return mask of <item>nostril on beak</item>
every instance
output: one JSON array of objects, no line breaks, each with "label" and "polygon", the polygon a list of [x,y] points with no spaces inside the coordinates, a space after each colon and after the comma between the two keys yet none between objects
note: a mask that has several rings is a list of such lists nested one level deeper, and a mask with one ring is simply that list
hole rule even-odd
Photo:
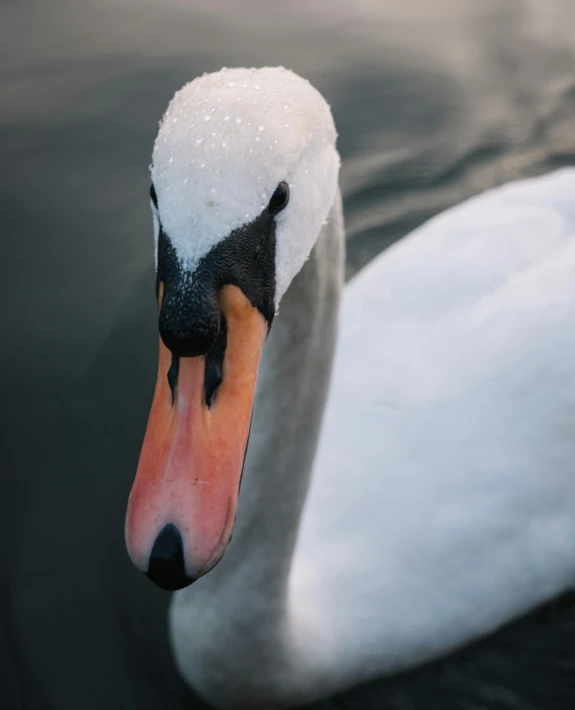
[{"label": "nostril on beak", "polygon": [[181,535],[176,526],[170,523],[165,526],[158,535],[151,552],[147,575],[157,586],[164,590],[173,591],[189,586],[194,580],[186,575],[182,540]]}]

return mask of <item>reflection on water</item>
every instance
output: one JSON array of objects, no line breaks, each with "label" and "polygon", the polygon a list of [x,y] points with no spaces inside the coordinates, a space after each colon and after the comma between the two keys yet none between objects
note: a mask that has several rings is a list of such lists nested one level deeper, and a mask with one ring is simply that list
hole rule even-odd
[{"label": "reflection on water", "polygon": [[[124,511],[152,389],[155,361],[152,231],[147,201],[149,156],[158,121],[172,93],[195,75],[224,66],[282,64],[309,78],[331,102],[340,135],[350,274],[383,248],[438,211],[492,185],[575,161],[575,3],[571,0],[353,0],[300,0],[278,4],[256,0],[163,0],[52,0],[1,0],[0,9],[1,66],[0,103],[3,224],[1,343],[5,475],[0,484],[0,500],[9,501],[0,517],[0,533],[10,539],[19,530],[18,544],[7,547],[14,593],[10,615],[21,655],[40,678],[57,678],[63,667],[79,679],[93,661],[120,685],[130,674],[114,641],[114,623],[130,623],[125,634],[162,666],[165,597],[139,585],[128,563],[121,538]],[[75,652],[78,617],[91,644],[80,659]],[[35,590],[37,579],[43,579],[41,603]],[[88,604],[92,610],[89,622],[83,611]],[[138,608],[148,614],[144,626]],[[94,573],[103,585],[95,590]]]}]

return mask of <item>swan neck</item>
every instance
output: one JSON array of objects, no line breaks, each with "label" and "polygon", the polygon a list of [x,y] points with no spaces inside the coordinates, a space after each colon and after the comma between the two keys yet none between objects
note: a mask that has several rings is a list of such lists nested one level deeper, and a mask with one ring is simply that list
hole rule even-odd
[{"label": "swan neck", "polygon": [[241,565],[248,569],[251,586],[256,581],[271,592],[270,586],[276,584],[275,595],[285,589],[300,518],[308,488],[329,385],[336,338],[339,306],[343,283],[345,252],[339,194],[326,224],[320,234],[309,258],[290,286],[283,299],[266,348],[259,373],[251,437],[247,454],[230,563]]},{"label": "swan neck", "polygon": [[337,322],[344,277],[345,247],[340,195],[339,190],[328,218],[305,265],[295,278],[283,298],[264,351],[258,379],[249,446],[246,457],[233,538],[224,557],[215,569],[190,587],[176,594],[170,616],[173,648],[180,670],[193,686],[208,693],[218,686],[218,675],[226,676],[226,687],[233,688],[234,683],[230,675],[239,670],[238,659],[244,657],[253,663],[255,653],[266,677],[273,683],[274,674],[287,671],[289,626],[287,595],[290,566],[308,486],[329,385],[337,332]]}]

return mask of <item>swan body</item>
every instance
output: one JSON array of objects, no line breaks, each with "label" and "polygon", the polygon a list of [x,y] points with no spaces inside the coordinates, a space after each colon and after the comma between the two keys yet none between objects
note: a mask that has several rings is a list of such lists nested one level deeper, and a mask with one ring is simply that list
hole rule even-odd
[{"label": "swan body", "polygon": [[[221,147],[214,143],[197,153],[192,134],[180,133],[174,143],[161,128],[151,171],[159,202],[153,206],[157,239],[161,224],[190,274],[233,229],[241,229],[242,178],[248,194],[245,220],[255,219],[258,207],[253,186],[262,163],[269,172],[266,199],[278,181],[288,179],[294,200],[277,219],[275,317],[259,367],[252,424],[233,539],[220,565],[174,597],[169,618],[172,646],[182,676],[209,701],[220,707],[289,707],[325,697],[359,683],[417,666],[480,638],[572,587],[575,581],[575,492],[573,430],[575,419],[575,202],[575,171],[569,169],[495,189],[441,214],[378,257],[343,289],[344,236],[332,123],[326,106],[303,80],[282,69],[223,71],[202,79],[208,107],[213,96],[224,125],[238,96],[215,90],[227,82],[257,84],[265,95],[257,111],[246,105],[231,137],[241,143],[241,123],[256,123],[275,137],[262,154],[238,156],[223,164]],[[227,166],[231,186],[221,224],[205,206],[210,200],[199,171],[194,172],[194,218],[185,219],[184,170],[195,159],[204,167],[213,157],[212,170]],[[200,111],[194,81],[166,113],[164,128],[174,116],[180,123]],[[128,528],[128,545],[135,563],[144,569],[154,538]],[[169,495],[158,509],[163,524],[184,515]],[[299,132],[278,124],[283,111],[299,118]],[[314,219],[296,218],[308,194]],[[289,85],[290,106],[283,110],[280,83]],[[171,170],[171,151],[180,156],[177,173]],[[193,541],[184,540],[185,554],[193,556]],[[319,128],[309,135],[317,111]]]},{"label": "swan body", "polygon": [[322,649],[337,648],[337,656],[325,661],[357,679],[394,671],[443,653],[497,627],[572,586],[575,581],[575,489],[572,430],[575,419],[575,371],[571,356],[575,343],[575,171],[568,170],[494,190],[440,215],[378,258],[347,286],[341,311],[341,329],[328,403],[291,572],[294,605],[302,608],[321,639],[312,656],[322,658]]}]

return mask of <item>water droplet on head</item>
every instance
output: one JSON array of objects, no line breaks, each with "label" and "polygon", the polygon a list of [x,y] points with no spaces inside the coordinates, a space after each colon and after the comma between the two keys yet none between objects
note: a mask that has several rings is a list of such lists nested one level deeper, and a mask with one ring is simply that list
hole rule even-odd
[{"label": "water droplet on head", "polygon": [[259,131],[263,131],[264,130],[264,126],[262,125],[260,125],[258,129]]},{"label": "water droplet on head", "polygon": [[253,88],[256,90],[260,90],[261,88],[262,87],[256,84],[254,84]]},{"label": "water droplet on head", "polygon": [[228,86],[231,87],[235,87],[236,85],[236,83],[234,82],[228,82]]},{"label": "water droplet on head", "polygon": [[225,143],[227,142],[222,142],[221,146],[222,144],[222,148],[223,147],[225,148],[227,144]]},{"label": "water droplet on head", "polygon": [[204,119],[206,122],[210,120],[211,117],[208,115],[207,114],[204,118]]},{"label": "water droplet on head", "polygon": [[224,118],[224,121],[228,121],[230,120],[230,116],[228,115],[227,114]]},{"label": "water droplet on head", "polygon": [[243,118],[239,117],[237,117],[236,120],[236,124],[241,124],[243,120]]},{"label": "water droplet on head", "polygon": [[189,179],[189,177],[185,177],[183,181],[183,183],[184,185],[188,183]]},{"label": "water droplet on head", "polygon": [[204,138],[203,137],[199,137],[195,139],[196,144],[201,144],[204,140]]}]

